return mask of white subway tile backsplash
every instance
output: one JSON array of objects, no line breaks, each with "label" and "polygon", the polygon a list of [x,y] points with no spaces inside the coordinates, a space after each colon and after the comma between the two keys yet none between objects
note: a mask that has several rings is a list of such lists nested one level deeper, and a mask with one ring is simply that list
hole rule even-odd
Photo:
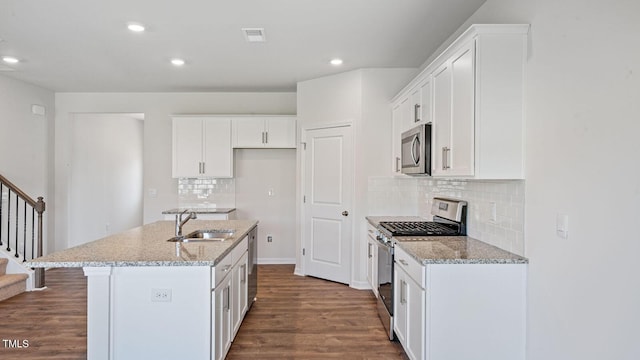
[{"label": "white subway tile backsplash", "polygon": [[185,178],[178,178],[178,185],[179,207],[217,206],[226,208],[235,207],[235,183],[234,179],[207,179]]},{"label": "white subway tile backsplash", "polygon": [[[524,180],[503,180],[497,181],[479,180],[441,179],[414,177],[371,177],[369,181],[369,215],[416,215],[431,219],[431,206],[433,197],[445,197],[462,199],[468,202],[468,218],[467,231],[468,235],[493,245],[520,255],[524,255]],[[496,221],[491,221],[491,203],[495,203],[496,209]]]}]

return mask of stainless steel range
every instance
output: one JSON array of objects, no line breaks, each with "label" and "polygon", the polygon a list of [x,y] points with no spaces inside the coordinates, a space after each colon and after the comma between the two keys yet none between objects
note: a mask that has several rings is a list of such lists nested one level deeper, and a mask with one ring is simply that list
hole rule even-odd
[{"label": "stainless steel range", "polygon": [[466,201],[442,198],[434,198],[431,210],[433,221],[404,221],[380,222],[377,228],[376,238],[378,242],[378,290],[379,294],[378,303],[378,312],[384,326],[391,340],[394,340],[393,323],[393,298],[394,286],[393,282],[394,274],[393,268],[394,254],[392,237],[397,236],[461,236],[466,235],[466,209],[467,205]]}]

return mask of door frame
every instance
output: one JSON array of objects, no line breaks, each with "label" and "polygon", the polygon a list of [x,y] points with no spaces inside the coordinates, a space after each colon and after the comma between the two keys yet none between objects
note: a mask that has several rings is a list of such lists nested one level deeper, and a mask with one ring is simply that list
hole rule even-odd
[{"label": "door frame", "polygon": [[[295,275],[306,276],[306,257],[302,255],[302,250],[310,247],[309,240],[305,238],[305,225],[306,215],[303,199],[306,184],[305,171],[306,162],[304,153],[307,140],[307,131],[347,127],[351,127],[352,153],[352,164],[355,165],[355,157],[356,149],[354,129],[354,124],[351,122],[330,122],[326,123],[311,124],[300,128],[300,139],[298,155],[298,180],[297,209],[298,239],[296,249],[296,266],[294,272]],[[350,263],[349,286],[351,287],[353,283],[355,243],[356,220],[353,220],[350,236],[350,244],[351,254]],[[349,209],[350,216],[354,214],[355,202],[355,172],[352,172],[352,176],[350,180],[353,191],[351,193],[351,209]]]}]

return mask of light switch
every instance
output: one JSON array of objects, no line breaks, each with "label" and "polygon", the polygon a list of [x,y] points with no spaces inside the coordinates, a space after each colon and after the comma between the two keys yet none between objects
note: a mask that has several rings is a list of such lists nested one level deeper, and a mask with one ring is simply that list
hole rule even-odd
[{"label": "light switch", "polygon": [[568,224],[569,222],[568,215],[564,214],[557,214],[556,225],[556,233],[560,238],[567,239],[568,237]]},{"label": "light switch", "polygon": [[157,196],[157,189],[153,188],[149,188],[151,189],[148,189],[148,194],[150,198],[156,198]]}]

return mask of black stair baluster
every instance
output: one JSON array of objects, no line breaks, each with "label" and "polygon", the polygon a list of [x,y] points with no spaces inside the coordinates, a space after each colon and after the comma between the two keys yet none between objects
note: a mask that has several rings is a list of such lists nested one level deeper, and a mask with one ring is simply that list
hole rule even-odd
[{"label": "black stair baluster", "polygon": [[7,213],[7,252],[11,253],[10,244],[10,228],[11,208],[11,201],[10,203],[11,197],[11,191],[9,188],[7,202],[8,206]]},{"label": "black stair baluster", "polygon": [[23,240],[22,238],[23,246],[23,262],[26,262],[27,244],[26,238],[27,234],[26,235],[27,227],[27,204],[26,200],[23,200],[24,204],[23,214],[24,212],[23,221]]},{"label": "black stair baluster", "polygon": [[17,258],[19,257],[18,250],[19,229],[19,198],[17,195],[16,198],[15,219],[15,247],[14,252],[15,250],[15,255],[13,255]]},{"label": "black stair baluster", "polygon": [[31,259],[34,259],[35,237],[35,208],[32,207],[32,216],[31,239],[31,246],[32,244],[31,253]]}]

